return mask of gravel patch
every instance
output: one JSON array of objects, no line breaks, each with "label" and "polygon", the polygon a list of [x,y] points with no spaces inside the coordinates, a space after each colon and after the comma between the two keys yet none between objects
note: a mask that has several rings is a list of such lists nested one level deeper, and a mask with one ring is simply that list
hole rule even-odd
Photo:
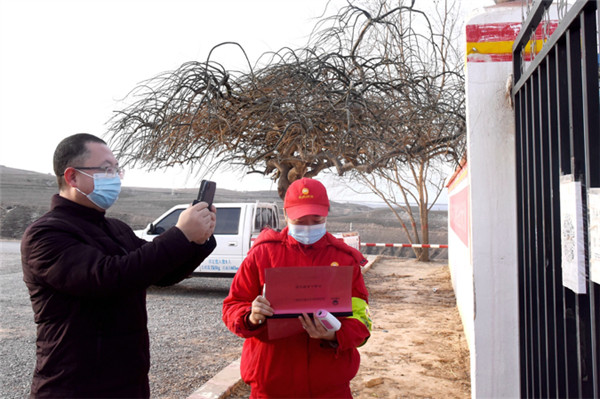
[{"label": "gravel patch", "polygon": [[[147,301],[151,347],[151,367],[150,374],[151,394],[153,398],[185,398],[193,392],[231,362],[240,356],[243,340],[227,330],[221,319],[221,303],[228,293],[231,282],[230,278],[205,278],[193,277],[173,286],[164,288],[152,287],[148,290]],[[0,399],[18,399],[28,397],[32,374],[35,364],[35,327],[28,292],[23,282],[17,242],[1,242],[0,247]]]},{"label": "gravel patch", "polygon": [[234,360],[240,357],[243,340],[229,331],[221,320],[221,311],[222,303],[229,291],[231,279],[193,277],[171,287],[163,288],[152,287],[148,292],[148,301],[149,327],[151,343],[151,362],[150,379],[152,396],[158,398],[185,398]]},{"label": "gravel patch", "polygon": [[0,398],[24,398],[28,396],[32,373],[35,363],[35,326],[28,292],[22,278],[19,248],[19,242],[1,242],[0,269],[0,309],[1,313],[0,326]]}]

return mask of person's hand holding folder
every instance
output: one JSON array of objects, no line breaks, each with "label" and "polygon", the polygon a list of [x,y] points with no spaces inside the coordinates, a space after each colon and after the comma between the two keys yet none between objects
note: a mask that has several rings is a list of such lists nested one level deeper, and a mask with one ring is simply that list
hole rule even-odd
[{"label": "person's hand holding folder", "polygon": [[322,339],[330,341],[336,340],[335,331],[331,330],[332,331],[327,330],[323,324],[319,321],[313,313],[312,319],[307,313],[303,313],[302,315],[298,317],[303,327],[311,338],[316,339]]},{"label": "person's hand holding folder", "polygon": [[[335,331],[326,329],[324,325],[313,314],[313,318],[306,313],[303,313],[298,319],[303,328],[312,339],[322,339],[330,341],[336,340]],[[248,318],[249,323],[254,326],[257,327],[263,324],[267,318],[274,315],[274,311],[269,302],[263,295],[258,295],[252,303],[251,312]]]},{"label": "person's hand holding folder", "polygon": [[258,295],[252,303],[251,310],[248,320],[252,325],[257,326],[263,324],[267,317],[274,315],[274,310],[271,308],[270,303],[263,295]]}]

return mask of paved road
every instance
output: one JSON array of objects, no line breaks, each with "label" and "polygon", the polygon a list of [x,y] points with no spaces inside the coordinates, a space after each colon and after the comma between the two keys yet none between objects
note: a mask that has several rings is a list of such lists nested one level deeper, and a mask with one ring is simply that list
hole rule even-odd
[{"label": "paved road", "polygon": [[[152,396],[156,398],[173,398],[186,397],[239,355],[242,340],[228,332],[221,320],[221,304],[228,292],[231,279],[219,278],[192,278],[172,287],[161,288],[152,287],[148,290],[147,303],[151,344],[151,368],[150,375]],[[28,397],[32,373],[35,363],[35,326],[27,289],[22,280],[19,245],[18,241],[0,241],[0,399],[19,399]]]},{"label": "paved road", "polygon": [[0,309],[1,313],[0,324],[0,398],[24,398],[28,394],[31,374],[34,367],[35,351],[35,329],[31,307],[27,289],[22,280],[19,245],[19,241],[0,241]]}]

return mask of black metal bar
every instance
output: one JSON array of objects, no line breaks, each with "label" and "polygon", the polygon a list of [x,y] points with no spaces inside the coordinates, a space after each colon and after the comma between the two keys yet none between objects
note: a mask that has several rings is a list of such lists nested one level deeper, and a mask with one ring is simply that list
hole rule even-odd
[{"label": "black metal bar", "polygon": [[[596,52],[598,44],[597,38],[598,30],[596,24],[599,8],[597,2],[594,9],[591,4],[585,8],[581,18],[582,34],[582,89],[583,101],[586,106],[583,117],[584,159],[584,165],[586,172],[585,188],[600,187],[600,136],[600,117],[599,82],[599,57]],[[600,293],[600,286],[588,278],[588,302],[590,316],[589,325],[589,358],[588,365],[590,374],[597,377],[592,379],[587,391],[592,397],[600,397],[600,347]],[[592,248],[587,248],[586,253],[588,276],[590,275],[590,260]],[[584,217],[584,231],[588,232],[588,217]],[[586,205],[587,197],[584,196],[584,205]],[[590,241],[586,239],[586,245]],[[589,207],[585,206],[586,212]]]},{"label": "black metal bar", "polygon": [[532,177],[531,197],[532,201],[532,240],[531,244],[535,279],[536,283],[536,299],[535,303],[537,315],[537,363],[539,367],[538,373],[539,379],[537,397],[548,398],[548,384],[547,339],[546,323],[547,317],[545,275],[543,256],[543,245],[541,239],[543,229],[542,206],[542,176],[543,172],[542,157],[540,149],[542,140],[541,136],[542,126],[541,120],[543,107],[541,95],[541,68],[537,68],[532,75],[532,129],[531,133]]},{"label": "black metal bar", "polygon": [[[565,175],[574,175],[577,179],[577,174],[576,163],[574,159],[573,140],[573,125],[574,121],[573,108],[573,46],[577,47],[576,36],[574,36],[572,30],[567,30],[565,36],[564,79],[566,83],[566,91],[562,93],[568,101],[565,106],[566,116],[564,112],[563,114],[569,122],[561,132],[561,160],[565,161],[561,165],[561,173]],[[579,337],[578,305],[577,295],[569,289],[564,289],[565,309],[565,343],[567,350],[567,396],[575,398],[581,397],[580,365],[579,362],[580,355],[579,350]]]},{"label": "black metal bar", "polygon": [[535,342],[533,330],[535,332],[535,312],[534,308],[535,298],[533,297],[535,280],[532,274],[532,263],[530,249],[531,219],[530,214],[531,210],[529,189],[530,185],[530,175],[529,171],[530,167],[528,135],[531,129],[530,124],[531,111],[530,108],[530,91],[528,86],[522,90],[523,102],[523,110],[525,117],[523,121],[523,134],[522,138],[523,154],[523,183],[524,217],[523,221],[524,231],[524,240],[526,245],[524,248],[524,264],[526,280],[526,295],[525,310],[528,323],[528,328],[526,337],[527,353],[527,358],[528,394],[533,397],[536,387],[535,352]]},{"label": "black metal bar", "polygon": [[[582,68],[581,26],[579,19],[568,33],[569,53],[570,79],[569,83],[570,89],[569,96],[571,104],[571,151],[573,174],[578,182],[586,182],[585,154],[584,129],[584,115],[586,111],[586,105],[583,101]],[[590,308],[588,299],[579,295],[575,297],[577,329],[578,376],[580,397],[591,397],[592,391],[589,376],[589,363],[591,359],[589,352],[590,330]],[[586,196],[582,195],[582,205],[585,209]],[[586,224],[584,220],[584,229]]]},{"label": "black metal bar", "polygon": [[536,261],[535,260],[535,208],[532,203],[535,199],[535,173],[534,168],[535,164],[534,149],[536,144],[533,139],[534,123],[534,84],[528,84],[525,91],[527,96],[526,107],[527,113],[525,143],[526,167],[527,219],[527,258],[530,287],[529,288],[530,293],[529,297],[531,324],[530,322],[531,329],[529,338],[530,342],[531,357],[530,361],[532,384],[532,397],[541,397],[541,391],[540,387],[541,379],[541,369],[539,339],[540,330],[538,301],[539,295],[539,284]]},{"label": "black metal bar", "polygon": [[553,325],[555,354],[555,372],[556,376],[555,385],[556,392],[555,397],[566,397],[566,379],[564,371],[565,362],[563,296],[560,242],[560,222],[559,189],[560,164],[559,159],[559,121],[560,97],[558,89],[558,45],[547,56],[549,73],[548,77],[549,95],[550,99],[548,103],[550,121],[549,126],[549,144],[548,159],[550,164],[549,171],[548,187],[549,191],[547,208],[549,212],[549,224],[547,238],[549,242],[549,260],[552,277],[553,307],[554,321]]},{"label": "black metal bar", "polygon": [[[525,375],[528,375],[529,365],[529,360],[527,356],[529,352],[528,347],[529,318],[526,311],[527,307],[527,287],[528,285],[524,254],[525,250],[525,221],[526,206],[525,195],[523,191],[523,185],[524,177],[522,173],[524,166],[524,147],[523,143],[524,137],[524,130],[523,125],[527,115],[524,115],[524,103],[522,93],[517,93],[514,98],[516,122],[515,123],[515,141],[517,145],[516,164],[517,204],[517,233],[518,257],[519,293],[520,312],[519,313],[519,339],[522,344],[519,355],[520,359],[520,368]],[[529,392],[529,378],[520,378],[520,392]]]},{"label": "black metal bar", "polygon": [[567,71],[565,60],[567,56],[566,41],[564,35],[555,45],[557,55],[556,62],[557,73],[556,77],[557,115],[556,150],[557,152],[555,170],[553,177],[553,186],[555,190],[554,215],[555,219],[555,232],[554,259],[556,267],[557,280],[556,287],[561,296],[557,301],[562,318],[560,320],[561,324],[557,330],[559,334],[558,340],[560,348],[564,348],[562,352],[563,363],[561,368],[564,380],[564,397],[575,397],[570,393],[569,384],[576,378],[576,365],[573,361],[573,352],[568,345],[568,331],[572,323],[568,322],[574,318],[566,315],[572,315],[572,297],[562,284],[562,258],[560,216],[560,198],[559,191],[561,174],[570,174],[569,135],[564,133],[569,131],[569,104],[567,94],[568,90]]},{"label": "black metal bar", "polygon": [[550,210],[551,204],[550,199],[551,195],[550,191],[551,167],[549,156],[550,152],[550,131],[551,118],[549,110],[550,98],[549,85],[549,56],[546,61],[540,64],[538,76],[539,80],[539,144],[538,148],[540,172],[539,202],[538,206],[539,212],[538,222],[539,230],[538,236],[539,258],[539,264],[543,272],[544,339],[545,389],[544,396],[549,398],[557,396],[556,389],[556,347],[554,326],[555,322],[553,275],[550,265],[550,240],[548,236],[550,229]]}]

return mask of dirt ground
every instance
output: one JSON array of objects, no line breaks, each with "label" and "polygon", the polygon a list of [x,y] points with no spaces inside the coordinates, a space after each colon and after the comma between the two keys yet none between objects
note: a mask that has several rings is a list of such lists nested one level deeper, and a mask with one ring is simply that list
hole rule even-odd
[{"label": "dirt ground", "polygon": [[[359,349],[361,356],[360,370],[350,384],[355,398],[470,398],[469,353],[457,308],[446,261],[418,262],[413,259],[390,257],[379,257],[365,274],[365,279],[370,295],[370,306],[373,322],[372,335],[367,344]],[[234,399],[248,397],[249,388],[242,384],[227,398]]]},{"label": "dirt ground", "polygon": [[359,349],[361,356],[361,366],[358,374],[350,384],[355,398],[470,398],[469,353],[451,284],[447,261],[438,261],[423,263],[410,259],[386,257],[380,257],[364,276],[370,295],[370,305],[374,326],[369,342]]}]

